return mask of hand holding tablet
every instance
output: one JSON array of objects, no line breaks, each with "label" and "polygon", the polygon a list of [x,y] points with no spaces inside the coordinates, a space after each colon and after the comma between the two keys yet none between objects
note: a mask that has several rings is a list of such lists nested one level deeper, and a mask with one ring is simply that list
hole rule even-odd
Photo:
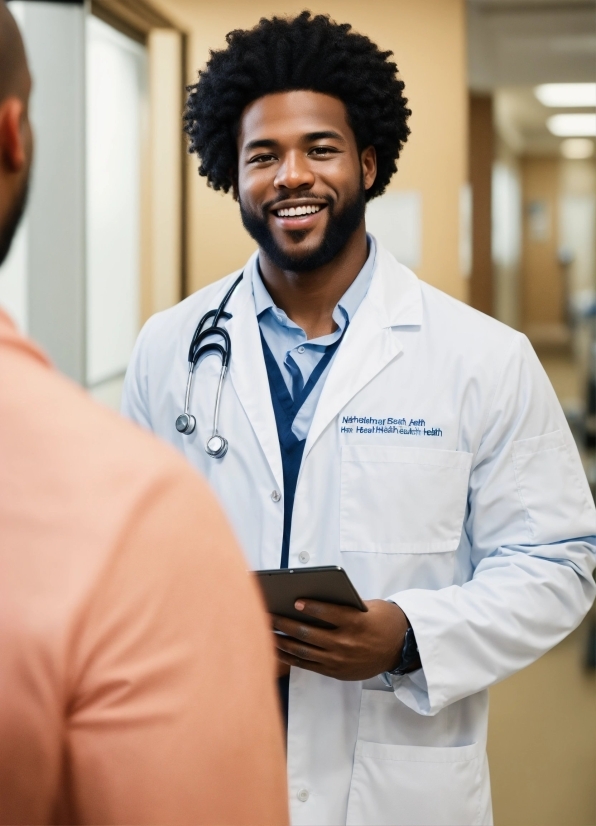
[{"label": "hand holding tablet", "polygon": [[319,567],[264,570],[255,572],[264,596],[267,608],[270,613],[326,628],[334,627],[328,623],[301,613],[293,606],[299,598],[312,599],[337,605],[352,607],[364,612],[368,610],[344,570],[338,566],[319,566]]}]

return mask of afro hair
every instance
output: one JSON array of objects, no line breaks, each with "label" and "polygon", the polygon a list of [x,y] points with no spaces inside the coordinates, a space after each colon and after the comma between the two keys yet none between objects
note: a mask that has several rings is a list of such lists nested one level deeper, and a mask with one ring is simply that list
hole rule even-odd
[{"label": "afro hair", "polygon": [[213,51],[205,69],[199,72],[199,82],[187,88],[189,93],[184,116],[185,131],[189,136],[189,151],[200,157],[199,174],[206,177],[211,188],[227,192],[233,187],[238,159],[236,142],[242,113],[251,102],[268,94],[296,90],[310,90],[333,96],[343,101],[359,150],[374,145],[377,157],[377,178],[366,194],[367,200],[382,194],[397,168],[396,161],[410,132],[407,122],[411,112],[403,95],[404,83],[397,78],[397,65],[387,59],[394,53],[381,51],[368,37],[352,32],[350,24],[337,24],[325,15],[312,16],[305,10],[295,18],[263,18],[252,30],[235,30],[226,35],[227,49]]}]

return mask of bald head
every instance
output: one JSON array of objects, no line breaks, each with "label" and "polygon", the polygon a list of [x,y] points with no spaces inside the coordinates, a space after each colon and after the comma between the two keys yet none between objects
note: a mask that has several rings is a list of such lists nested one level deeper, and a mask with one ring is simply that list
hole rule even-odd
[{"label": "bald head", "polygon": [[14,96],[24,100],[27,94],[27,85],[28,73],[25,52],[22,39],[17,25],[4,0],[0,0],[0,106],[7,97]]},{"label": "bald head", "polygon": [[28,101],[31,82],[22,39],[14,19],[8,9],[4,0],[0,0],[0,265],[4,261],[24,210],[26,202],[33,147],[32,132],[28,116]]}]

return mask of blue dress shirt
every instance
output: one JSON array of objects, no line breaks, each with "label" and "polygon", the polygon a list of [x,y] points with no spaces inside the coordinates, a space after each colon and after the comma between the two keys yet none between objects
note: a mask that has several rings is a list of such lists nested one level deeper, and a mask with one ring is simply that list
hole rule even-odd
[{"label": "blue dress shirt", "polygon": [[[338,328],[331,333],[308,341],[305,331],[288,317],[285,312],[275,305],[261,277],[257,258],[252,269],[251,278],[256,312],[261,332],[277,363],[292,397],[299,393],[328,347],[340,338],[347,324],[351,321],[367,292],[373,275],[376,256],[376,246],[373,237],[367,234],[369,254],[364,266],[336,306],[332,316]],[[332,359],[295,418],[292,428],[294,435],[301,440],[307,436],[324,384],[332,363]]]}]

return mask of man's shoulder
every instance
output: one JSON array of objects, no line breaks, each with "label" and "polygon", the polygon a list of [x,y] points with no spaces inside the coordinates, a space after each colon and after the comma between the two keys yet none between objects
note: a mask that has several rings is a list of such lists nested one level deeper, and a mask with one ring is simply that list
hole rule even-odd
[{"label": "man's shoulder", "polygon": [[463,339],[469,339],[470,336],[481,335],[483,339],[500,344],[511,344],[522,337],[520,333],[497,319],[480,311],[463,301],[426,282],[419,280],[425,313],[429,322],[438,325],[445,325],[452,333],[456,333]]},{"label": "man's shoulder", "polygon": [[379,245],[379,258],[382,268],[384,287],[381,294],[388,305],[386,311],[392,325],[419,327],[422,335],[441,341],[443,346],[448,342],[451,350],[461,348],[469,350],[471,343],[478,353],[485,355],[490,351],[509,349],[525,339],[522,334],[503,323],[475,309],[468,304],[420,278],[406,266],[398,262],[386,249]]},{"label": "man's shoulder", "polygon": [[34,356],[27,339],[14,337],[9,348],[1,345],[0,372],[0,456],[0,520],[3,532],[13,524],[11,514],[19,514],[27,527],[25,534],[32,548],[37,541],[48,546],[55,541],[59,547],[61,534],[92,555],[115,542],[142,502],[166,488],[181,476],[188,476],[188,484],[203,484],[177,453],[137,426],[92,400],[84,390]]}]

